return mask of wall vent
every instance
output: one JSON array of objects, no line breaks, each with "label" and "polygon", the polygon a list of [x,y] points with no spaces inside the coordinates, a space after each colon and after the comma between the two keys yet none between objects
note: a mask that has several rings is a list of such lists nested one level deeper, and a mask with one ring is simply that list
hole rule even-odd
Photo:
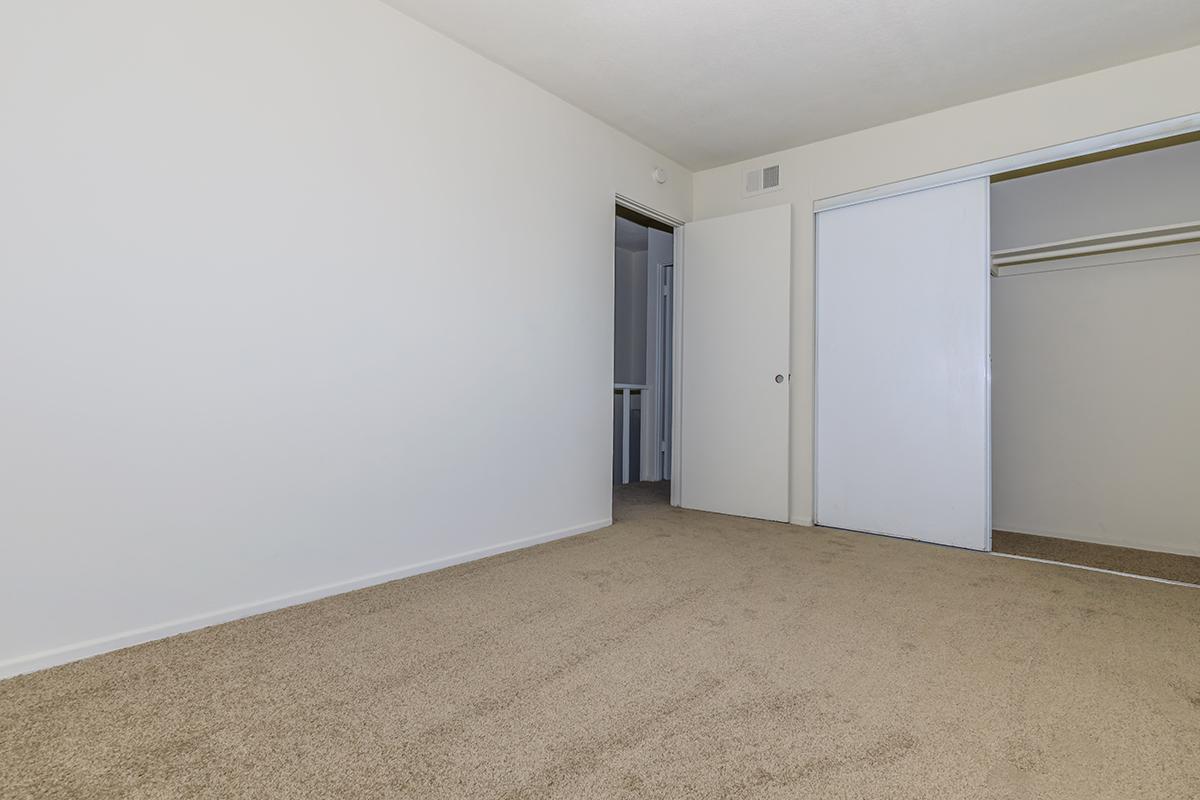
[{"label": "wall vent", "polygon": [[771,165],[745,172],[744,196],[748,197],[763,193],[777,190],[781,188],[780,165]]}]

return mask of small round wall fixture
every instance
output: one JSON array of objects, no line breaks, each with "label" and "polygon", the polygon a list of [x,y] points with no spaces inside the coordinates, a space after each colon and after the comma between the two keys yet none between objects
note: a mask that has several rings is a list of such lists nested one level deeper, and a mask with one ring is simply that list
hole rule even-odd
[{"label": "small round wall fixture", "polygon": [[652,176],[655,182],[659,184],[664,184],[667,180],[667,173],[660,167],[655,167],[652,173]]}]

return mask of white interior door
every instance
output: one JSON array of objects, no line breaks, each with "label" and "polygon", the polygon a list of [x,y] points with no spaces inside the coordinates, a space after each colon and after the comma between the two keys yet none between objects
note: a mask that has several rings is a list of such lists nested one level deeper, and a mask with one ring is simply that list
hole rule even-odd
[{"label": "white interior door", "polygon": [[816,517],[819,524],[982,550],[990,549],[989,183],[983,178],[825,211],[817,215]]},{"label": "white interior door", "polygon": [[684,261],[675,286],[681,298],[679,440],[675,443],[679,457],[680,503],[684,507],[750,517],[784,521],[788,520],[791,206],[785,205],[691,223],[684,228]]}]

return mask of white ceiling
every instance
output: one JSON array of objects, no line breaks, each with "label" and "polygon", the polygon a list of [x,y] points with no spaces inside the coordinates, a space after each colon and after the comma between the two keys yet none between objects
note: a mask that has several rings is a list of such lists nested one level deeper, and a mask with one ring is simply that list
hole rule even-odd
[{"label": "white ceiling", "polygon": [[1200,43],[1200,0],[632,0],[384,0],[395,7],[512,70],[694,170],[716,166],[1012,90],[1032,86]]},{"label": "white ceiling", "polygon": [[616,217],[615,244],[617,248],[632,251],[642,251],[648,249],[648,229],[630,220],[620,217]]}]

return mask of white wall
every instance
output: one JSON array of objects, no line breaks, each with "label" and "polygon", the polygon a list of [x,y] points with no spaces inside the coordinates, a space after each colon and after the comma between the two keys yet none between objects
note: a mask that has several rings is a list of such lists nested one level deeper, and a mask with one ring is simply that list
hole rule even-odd
[{"label": "white wall", "polygon": [[[995,97],[696,174],[694,178],[694,215],[700,219],[788,202],[794,207],[791,469],[791,511],[794,523],[809,523],[812,513],[813,281],[812,203],[818,199],[1200,111],[1200,51],[1197,47],[1046,85]],[[740,196],[744,170],[773,163],[781,164],[783,190],[749,199]]]},{"label": "white wall", "polygon": [[[685,170],[541,90],[373,0],[15,1],[0,5],[0,437],[0,674],[16,672],[536,540],[604,525],[610,516],[614,192],[678,217],[690,217],[691,179]],[[661,188],[649,176],[657,164],[671,176]]]},{"label": "white wall", "polygon": [[[1200,256],[1191,256],[992,279],[993,427],[993,514],[995,528],[1142,548],[1200,555],[1200,535],[1195,499],[1200,461],[1200,369],[1194,368],[1200,344]],[[1200,219],[1200,142],[994,184],[992,191],[992,225],[996,247],[1013,247],[1088,235]],[[1163,250],[1147,250],[1138,257],[1161,257]]]}]

